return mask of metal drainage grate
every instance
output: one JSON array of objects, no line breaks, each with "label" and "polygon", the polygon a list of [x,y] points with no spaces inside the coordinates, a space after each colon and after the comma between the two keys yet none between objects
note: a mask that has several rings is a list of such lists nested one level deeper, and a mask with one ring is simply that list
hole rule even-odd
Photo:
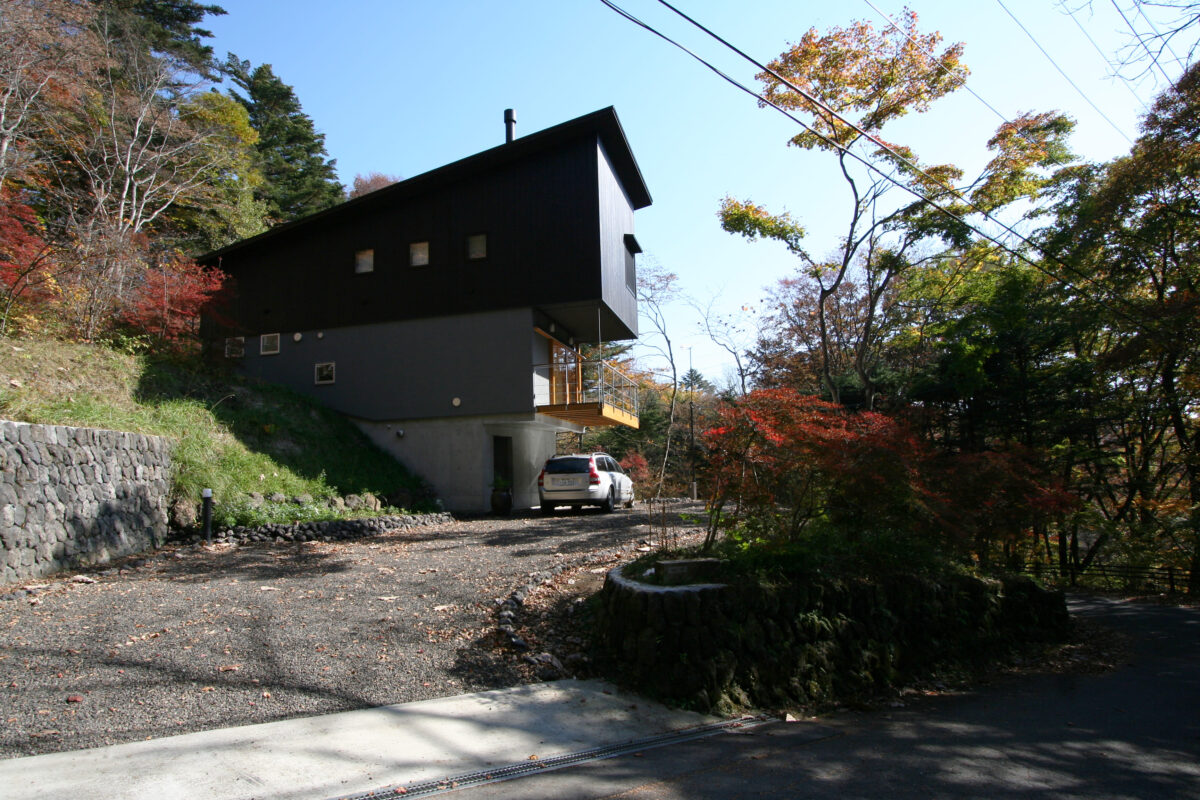
[{"label": "metal drainage grate", "polygon": [[406,785],[394,785],[355,794],[338,797],[332,800],[378,800],[390,797],[420,797],[475,786],[490,784],[563,768],[590,761],[602,760],[645,750],[707,737],[730,729],[754,727],[772,721],[766,717],[744,717],[739,719],[695,727],[614,745],[605,746],[532,761],[514,763],[493,769],[481,770],[456,776]]}]

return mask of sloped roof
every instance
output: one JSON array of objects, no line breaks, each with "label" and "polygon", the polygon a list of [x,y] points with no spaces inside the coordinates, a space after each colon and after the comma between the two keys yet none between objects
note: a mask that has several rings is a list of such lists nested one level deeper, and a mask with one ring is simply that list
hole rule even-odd
[{"label": "sloped roof", "polygon": [[636,210],[651,205],[652,199],[626,138],[615,109],[611,106],[540,131],[516,138],[512,141],[342,203],[320,212],[276,226],[265,232],[201,256],[199,260],[205,262],[318,221],[332,221],[343,215],[351,215],[399,200],[433,191],[441,186],[533,155],[584,135],[595,134],[599,136],[623,186]]}]

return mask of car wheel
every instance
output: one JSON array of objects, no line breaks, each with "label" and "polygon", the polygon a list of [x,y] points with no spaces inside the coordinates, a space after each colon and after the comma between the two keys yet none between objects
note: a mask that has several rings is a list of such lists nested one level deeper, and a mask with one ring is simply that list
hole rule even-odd
[{"label": "car wheel", "polygon": [[614,488],[610,486],[607,497],[601,507],[602,511],[605,513],[612,513],[615,508],[615,501]]}]

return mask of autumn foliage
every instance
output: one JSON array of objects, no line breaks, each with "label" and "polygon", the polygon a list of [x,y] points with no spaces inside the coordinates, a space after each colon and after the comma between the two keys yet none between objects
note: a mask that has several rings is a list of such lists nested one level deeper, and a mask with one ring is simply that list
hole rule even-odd
[{"label": "autumn foliage", "polygon": [[190,259],[177,255],[160,265],[146,270],[123,315],[123,322],[155,339],[176,348],[197,340],[200,311],[223,289],[225,274],[216,269],[202,266]]},{"label": "autumn foliage", "polygon": [[994,548],[1026,535],[1041,515],[1053,513],[1070,505],[1067,494],[1045,486],[1031,455],[1016,448],[997,453],[939,454],[919,439],[902,421],[884,414],[852,410],[783,388],[755,391],[722,409],[720,424],[703,434],[710,453],[711,508],[714,512],[709,545],[723,526],[746,544],[778,545],[798,542],[810,533],[835,534],[847,543],[867,545],[880,538],[907,540],[925,552],[933,550],[946,556],[986,561]]},{"label": "autumn foliage", "polygon": [[619,460],[620,467],[629,475],[635,486],[649,486],[654,478],[647,460],[640,452],[631,451]]},{"label": "autumn foliage", "polygon": [[54,279],[55,264],[51,246],[46,240],[44,228],[32,208],[22,202],[11,192],[0,193],[0,284],[3,294],[0,304],[0,335],[7,333],[10,317],[19,303],[39,304],[52,296],[55,288]]}]

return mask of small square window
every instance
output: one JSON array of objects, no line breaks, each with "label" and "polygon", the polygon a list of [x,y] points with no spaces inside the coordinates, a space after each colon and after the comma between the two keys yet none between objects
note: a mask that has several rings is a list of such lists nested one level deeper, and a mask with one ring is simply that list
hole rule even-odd
[{"label": "small square window", "polygon": [[322,384],[331,384],[335,383],[335,362],[324,362],[322,363],[316,363],[314,367],[314,383],[319,385]]},{"label": "small square window", "polygon": [[487,234],[475,234],[467,237],[467,259],[472,261],[477,260],[484,260],[487,256]]},{"label": "small square window", "polygon": [[373,272],[374,268],[374,253],[373,249],[361,250],[355,253],[355,273],[366,273]]},{"label": "small square window", "polygon": [[280,353],[280,333],[271,333],[260,335],[260,355],[271,355]]},{"label": "small square window", "polygon": [[225,358],[242,358],[244,355],[244,337],[229,337],[225,339]]},{"label": "small square window", "polygon": [[414,267],[419,266],[425,266],[429,264],[429,241],[411,242],[410,247],[409,265]]}]

